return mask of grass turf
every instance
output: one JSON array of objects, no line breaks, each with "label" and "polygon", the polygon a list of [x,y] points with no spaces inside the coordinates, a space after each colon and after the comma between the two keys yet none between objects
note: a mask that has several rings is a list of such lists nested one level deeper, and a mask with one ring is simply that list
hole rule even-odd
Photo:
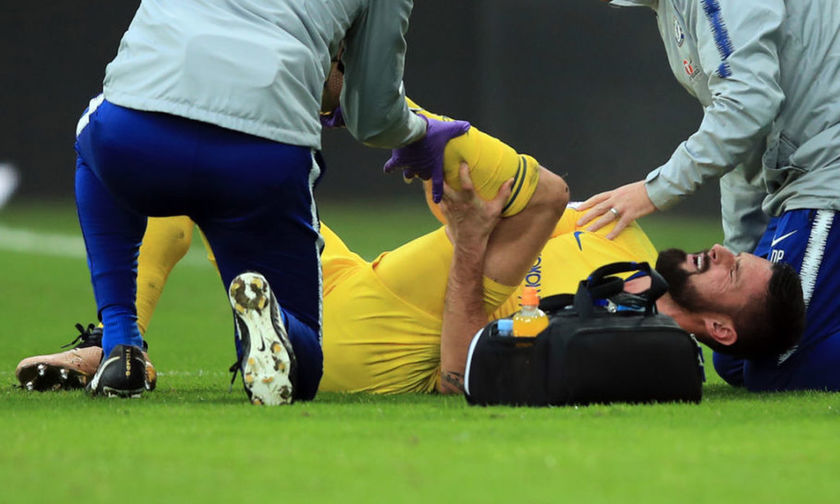
[{"label": "grass turf", "polygon": [[[229,394],[227,367],[233,361],[229,307],[215,272],[196,257],[175,269],[148,332],[152,355],[160,373],[159,390],[134,401],[91,399],[80,393],[31,393],[14,388],[14,366],[23,356],[51,351],[73,338],[72,323],[92,320],[93,304],[85,263],[81,258],[7,251],[8,228],[78,235],[72,206],[15,206],[0,213],[0,262],[3,274],[0,314],[5,339],[0,351],[0,502],[42,502],[55,499],[91,502],[161,502],[253,500],[331,502],[551,502],[576,501],[713,502],[835,500],[840,489],[836,476],[840,461],[836,431],[840,421],[840,397],[825,393],[751,394],[724,385],[709,367],[702,405],[624,405],[541,409],[471,408],[459,397],[320,394],[316,401],[279,408],[258,408],[247,405],[239,382]],[[418,207],[359,208],[323,205],[322,216],[354,249],[368,257],[436,226]],[[658,246],[681,246],[694,251],[720,239],[716,223],[659,218],[643,224]],[[201,256],[200,245],[190,255]]]}]

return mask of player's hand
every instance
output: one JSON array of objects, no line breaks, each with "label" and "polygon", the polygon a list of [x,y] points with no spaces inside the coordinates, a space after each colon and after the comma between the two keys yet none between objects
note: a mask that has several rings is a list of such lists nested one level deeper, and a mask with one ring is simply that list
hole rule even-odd
[{"label": "player's hand", "polygon": [[320,114],[320,120],[321,124],[324,129],[335,129],[345,127],[345,124],[342,111],[340,106],[337,106],[330,112]]},{"label": "player's hand", "polygon": [[469,166],[462,162],[459,168],[461,190],[456,190],[444,183],[444,192],[440,208],[447,220],[447,230],[453,242],[457,243],[472,239],[485,240],[489,237],[501,218],[502,210],[511,192],[513,178],[503,183],[494,199],[487,201],[483,200],[475,190],[469,174]]},{"label": "player's hand", "polygon": [[657,210],[647,194],[644,180],[625,185],[611,191],[604,192],[593,196],[581,204],[577,209],[582,211],[590,210],[577,221],[577,226],[583,226],[594,220],[592,224],[588,227],[586,231],[595,231],[614,221],[617,221],[614,228],[605,237],[611,240],[636,219],[650,214]]},{"label": "player's hand", "polygon": [[451,139],[462,135],[468,131],[470,124],[464,121],[443,121],[419,115],[427,122],[427,128],[425,136],[419,140],[401,148],[392,150],[392,155],[384,166],[385,173],[391,173],[397,170],[402,170],[404,179],[409,180],[415,177],[432,181],[432,195],[434,203],[439,203],[443,195],[443,183],[444,179],[443,162],[443,152],[446,145]]}]

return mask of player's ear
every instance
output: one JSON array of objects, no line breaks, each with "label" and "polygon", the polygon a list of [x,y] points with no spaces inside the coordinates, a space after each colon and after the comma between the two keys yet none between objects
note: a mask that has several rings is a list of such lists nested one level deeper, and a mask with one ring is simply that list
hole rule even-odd
[{"label": "player's ear", "polygon": [[734,326],[734,323],[731,317],[724,315],[713,315],[704,317],[704,325],[709,336],[722,345],[729,346],[733,344],[737,341],[737,332]]}]

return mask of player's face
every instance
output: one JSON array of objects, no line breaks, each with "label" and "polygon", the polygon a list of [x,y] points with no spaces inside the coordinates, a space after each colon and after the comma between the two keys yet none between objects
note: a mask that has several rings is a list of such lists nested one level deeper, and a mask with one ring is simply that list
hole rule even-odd
[{"label": "player's face", "polygon": [[772,262],[752,254],[742,253],[736,255],[721,245],[715,245],[711,249],[691,254],[675,249],[663,251],[658,258],[656,268],[670,284],[669,292],[677,303],[690,311],[717,311],[733,315],[750,301],[763,299],[772,273]]}]

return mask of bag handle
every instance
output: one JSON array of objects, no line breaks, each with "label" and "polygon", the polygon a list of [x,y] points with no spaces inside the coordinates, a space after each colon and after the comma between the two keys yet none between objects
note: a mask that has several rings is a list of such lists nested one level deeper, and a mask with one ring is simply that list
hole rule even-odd
[{"label": "bag handle", "polygon": [[539,308],[546,313],[555,313],[560,311],[573,304],[575,294],[564,293],[562,294],[557,294],[548,296],[540,299]]},{"label": "bag handle", "polygon": [[624,280],[612,275],[628,272],[643,272],[651,278],[651,285],[647,290],[634,295],[634,299],[639,299],[644,303],[646,315],[656,314],[655,301],[667,291],[668,285],[664,278],[646,262],[616,262],[598,268],[586,279],[581,281],[574,299],[574,307],[581,318],[588,318],[592,316],[595,299],[605,299],[623,292]]}]

